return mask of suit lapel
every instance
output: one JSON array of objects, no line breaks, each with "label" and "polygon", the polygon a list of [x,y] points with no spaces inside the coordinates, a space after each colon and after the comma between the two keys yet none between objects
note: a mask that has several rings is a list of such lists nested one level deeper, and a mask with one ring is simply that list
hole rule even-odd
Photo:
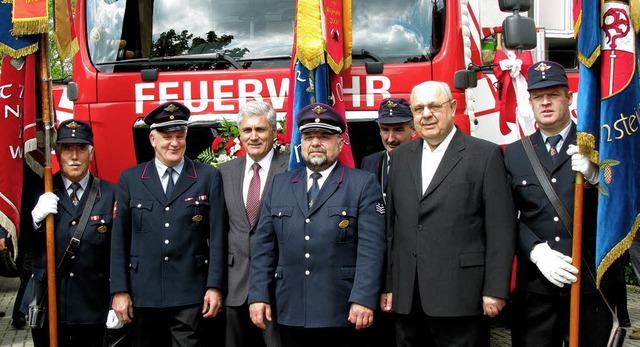
[{"label": "suit lapel", "polygon": [[237,160],[232,162],[236,167],[231,170],[234,172],[240,173],[234,177],[231,183],[232,183],[233,196],[231,197],[233,201],[233,205],[235,210],[238,214],[242,215],[242,219],[246,224],[247,230],[250,226],[246,212],[246,207],[244,201],[242,184],[243,184],[245,172],[246,160],[246,155],[241,157]]},{"label": "suit lapel", "polygon": [[306,167],[301,167],[303,168],[298,169],[294,176],[292,180],[292,186],[293,194],[300,209],[307,217],[309,208],[308,209],[307,192],[307,188]]},{"label": "suit lapel", "polygon": [[196,182],[198,175],[195,165],[193,161],[185,157],[185,163],[178,179],[175,184],[175,186],[170,197],[168,197],[169,204],[184,192]]},{"label": "suit lapel", "polygon": [[550,155],[543,140],[540,129],[531,135],[530,139],[536,155],[538,158],[541,164],[545,169],[548,173],[552,173],[554,171],[555,165],[552,163]]},{"label": "suit lapel", "polygon": [[[61,173],[59,171],[53,178],[54,191],[58,193],[56,194],[59,198],[59,205],[70,215],[74,215],[75,209],[65,187],[63,182]],[[83,196],[84,198],[84,193]]]},{"label": "suit lapel", "polygon": [[575,123],[571,122],[571,126],[567,137],[564,141],[562,146],[557,154],[556,170],[563,165],[563,163],[570,159],[570,156],[566,152],[570,144],[576,144],[576,127]]},{"label": "suit lapel", "polygon": [[[143,184],[146,188],[156,199],[164,204],[168,202],[164,192],[153,158],[151,161],[147,162],[142,171],[140,179]],[[174,191],[177,189],[174,187]]]},{"label": "suit lapel", "polygon": [[344,167],[338,162],[325,181],[320,190],[317,198],[309,212],[311,214],[313,213],[321,206],[335,193],[339,186],[342,182],[344,175]]},{"label": "suit lapel", "polygon": [[[422,196],[422,172],[421,168],[422,158],[422,148],[425,141],[421,139],[416,141],[411,142],[411,147],[409,153],[409,162],[411,177],[413,181],[413,186],[417,189],[416,191],[418,196]],[[394,160],[392,157],[392,161]]]},{"label": "suit lapel", "polygon": [[458,163],[462,157],[461,153],[465,148],[464,138],[460,131],[456,131],[444,154],[442,159],[434,174],[434,175],[423,197],[423,198],[427,196],[437,188],[446,178],[451,171]]}]

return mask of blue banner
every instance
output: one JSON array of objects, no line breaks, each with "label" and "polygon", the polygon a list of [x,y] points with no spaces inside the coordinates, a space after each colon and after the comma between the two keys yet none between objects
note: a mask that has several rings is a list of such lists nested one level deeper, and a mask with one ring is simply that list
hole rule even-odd
[{"label": "blue banner", "polygon": [[37,52],[39,35],[27,35],[19,37],[13,36],[13,29],[12,16],[13,4],[9,2],[0,2],[0,52],[8,55],[14,58],[18,58]]}]

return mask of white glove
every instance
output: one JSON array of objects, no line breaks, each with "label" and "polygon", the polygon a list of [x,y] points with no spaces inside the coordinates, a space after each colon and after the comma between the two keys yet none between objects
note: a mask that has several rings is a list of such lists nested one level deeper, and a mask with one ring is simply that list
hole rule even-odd
[{"label": "white glove", "polygon": [[577,280],[578,269],[571,264],[572,258],[550,248],[547,243],[540,243],[535,245],[530,253],[530,259],[538,268],[541,272],[550,282],[559,287],[576,282]]},{"label": "white glove", "polygon": [[122,321],[118,319],[117,315],[114,310],[109,310],[109,311],[106,323],[106,327],[109,329],[119,329],[123,327],[125,323]]},{"label": "white glove", "polygon": [[59,199],[53,192],[48,192],[43,194],[39,197],[38,201],[31,213],[33,220],[34,224],[39,224],[50,214],[57,214],[57,204]]},{"label": "white glove", "polygon": [[594,185],[598,183],[599,179],[599,169],[597,165],[593,163],[584,155],[580,153],[578,146],[572,144],[568,145],[567,154],[571,156],[572,170],[577,172],[581,172],[585,178],[588,182]]}]

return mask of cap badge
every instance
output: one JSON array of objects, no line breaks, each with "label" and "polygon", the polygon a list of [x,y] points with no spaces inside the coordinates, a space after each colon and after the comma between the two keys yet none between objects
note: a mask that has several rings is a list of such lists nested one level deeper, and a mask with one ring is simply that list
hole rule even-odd
[{"label": "cap badge", "polygon": [[552,67],[544,63],[540,63],[535,69],[535,70],[543,73],[548,70]]},{"label": "cap badge", "polygon": [[168,118],[171,120],[173,120],[175,118],[174,115],[172,115]]},{"label": "cap badge", "polygon": [[321,120],[319,118],[315,118],[314,122],[316,123],[320,123]]},{"label": "cap badge", "polygon": [[328,111],[324,108],[318,105],[312,109],[312,113],[313,112],[317,114],[320,114]]},{"label": "cap badge", "polygon": [[390,108],[390,109],[395,107],[398,105],[390,100],[389,100],[385,103],[385,107]]},{"label": "cap badge", "polygon": [[81,127],[80,126],[80,125],[74,121],[73,121],[69,123],[65,126],[71,129],[75,130]]},{"label": "cap badge", "polygon": [[174,112],[178,110],[179,109],[176,105],[172,104],[169,105],[165,108],[164,109],[165,111],[170,112]]}]

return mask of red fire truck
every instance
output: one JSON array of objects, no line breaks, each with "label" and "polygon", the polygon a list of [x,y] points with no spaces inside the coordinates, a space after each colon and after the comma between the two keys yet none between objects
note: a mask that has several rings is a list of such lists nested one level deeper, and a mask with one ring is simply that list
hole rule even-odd
[{"label": "red fire truck", "polygon": [[[74,59],[73,88],[66,88],[74,102],[62,97],[55,100],[58,121],[70,117],[90,121],[95,133],[95,155],[93,172],[114,183],[123,169],[152,157],[153,152],[148,140],[148,129],[141,120],[149,111],[162,102],[180,100],[192,110],[187,155],[192,158],[209,146],[216,135],[215,128],[222,119],[234,120],[240,106],[248,100],[257,99],[271,103],[283,119],[286,114],[296,0],[231,0],[187,1],[78,0],[75,15],[80,50]],[[488,33],[481,29],[478,15],[485,0],[397,0],[392,2],[381,0],[352,0],[353,42],[352,67],[344,78],[344,91],[351,143],[356,164],[364,155],[382,149],[375,120],[380,99],[391,96],[408,98],[412,87],[426,80],[442,80],[454,87],[454,73],[472,65],[481,67],[481,41]],[[481,73],[477,88],[465,90],[453,88],[454,96],[458,101],[456,124],[464,131],[478,134],[497,143],[505,144],[516,139],[518,129],[512,124],[513,134],[499,133],[498,104],[495,77]]]}]

